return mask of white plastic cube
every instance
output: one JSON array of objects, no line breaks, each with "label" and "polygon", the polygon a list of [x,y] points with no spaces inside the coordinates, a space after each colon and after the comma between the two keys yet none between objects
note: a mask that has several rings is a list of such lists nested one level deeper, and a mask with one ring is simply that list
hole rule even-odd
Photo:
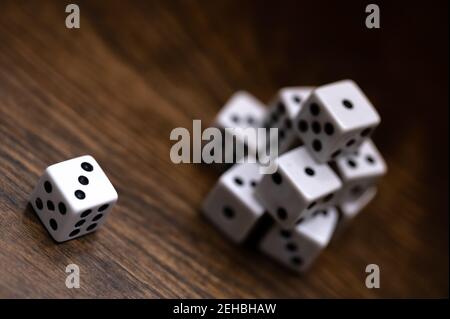
[{"label": "white plastic cube", "polygon": [[61,242],[78,237],[97,230],[105,221],[118,197],[117,192],[99,165],[92,156],[85,155],[49,166],[39,180],[30,198],[31,205],[50,234],[57,242]]},{"label": "white plastic cube", "polygon": [[312,218],[305,220],[292,229],[285,229],[276,224],[262,240],[260,244],[260,250],[264,253],[283,265],[297,272],[302,272],[308,269],[327,245],[333,235],[336,225],[338,217],[337,211],[333,206],[325,210],[319,211]]},{"label": "white plastic cube", "polygon": [[219,229],[229,238],[235,243],[239,243],[245,240],[264,212],[264,208],[260,204],[254,196],[254,189],[261,179],[261,175],[257,164],[247,163],[235,165],[221,176],[217,183],[207,196],[203,204],[203,214]]},{"label": "white plastic cube", "polygon": [[256,189],[256,194],[259,200],[273,217],[284,227],[292,227],[300,220],[308,217],[316,210],[325,208],[333,204],[337,193],[341,188],[342,184],[338,177],[327,164],[319,164],[311,157],[307,149],[303,146],[292,150],[280,156],[277,160],[278,169],[276,173],[264,176]]},{"label": "white plastic cube", "polygon": [[339,158],[336,161],[334,166],[344,185],[340,195],[342,201],[351,201],[359,197],[367,189],[375,185],[382,176],[386,174],[387,170],[386,163],[372,141],[368,139],[353,153]]},{"label": "white plastic cube", "polygon": [[298,135],[295,131],[294,124],[295,119],[301,108],[304,103],[313,89],[312,87],[287,87],[281,89],[269,104],[270,108],[264,121],[264,126],[269,128],[274,127],[278,128],[278,147],[280,154],[296,146],[300,145],[301,142]]},{"label": "white plastic cube", "polygon": [[[217,127],[225,132],[225,128],[239,128],[243,129],[248,128],[261,128],[266,112],[266,106],[249,93],[244,91],[239,91],[232,95],[232,96],[223,107],[214,120],[213,126]],[[265,146],[258,140],[254,141],[248,140],[246,134],[236,134],[235,137],[237,147],[241,147],[246,150],[246,154],[242,154],[245,156],[249,154],[256,156],[257,153],[260,146]],[[232,154],[226,155],[226,149],[223,149],[223,155],[225,159]],[[226,134],[224,134],[222,142],[224,144],[225,142]],[[237,161],[241,159],[241,157],[234,159]]]},{"label": "white plastic cube", "polygon": [[371,187],[361,194],[358,198],[351,200],[344,201],[340,204],[340,208],[342,213],[342,224],[346,224],[354,218],[373,200],[377,193],[377,187]]},{"label": "white plastic cube", "polygon": [[336,159],[341,155],[350,153],[357,149],[366,138],[370,136],[380,121],[379,115],[369,100],[355,82],[348,80],[341,81],[319,87],[312,92],[296,119],[296,129],[298,134],[318,162],[326,162]]}]

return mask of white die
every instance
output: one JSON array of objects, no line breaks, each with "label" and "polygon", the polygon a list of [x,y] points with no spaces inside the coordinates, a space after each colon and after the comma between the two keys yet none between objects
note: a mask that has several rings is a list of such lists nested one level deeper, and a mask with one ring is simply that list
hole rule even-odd
[{"label": "white die", "polygon": [[293,229],[288,230],[284,229],[278,225],[273,226],[273,227],[262,240],[260,244],[260,250],[264,253],[280,263],[297,272],[302,272],[308,269],[316,259],[320,253],[328,244],[332,236],[336,226],[338,218],[337,210],[331,206],[330,208],[320,211],[311,218],[302,222]]},{"label": "white die", "polygon": [[254,196],[254,189],[261,178],[258,165],[253,163],[245,163],[235,165],[222,175],[203,203],[203,212],[206,217],[229,238],[234,242],[238,243],[244,241],[248,236],[264,212],[264,208],[259,203]]},{"label": "white die", "polygon": [[61,242],[78,237],[96,230],[104,223],[118,197],[117,192],[99,165],[93,157],[85,155],[49,166],[39,180],[30,198],[31,205],[50,234],[57,242]]},{"label": "white die", "polygon": [[377,187],[371,187],[363,192],[359,197],[351,200],[342,201],[339,206],[340,210],[339,222],[336,230],[336,234],[337,234],[344,230],[355,217],[373,200],[376,195],[377,191]]},{"label": "white die", "polygon": [[306,148],[302,146],[288,152],[280,156],[277,160],[278,170],[273,174],[264,176],[256,189],[256,193],[257,197],[271,215],[284,227],[291,227],[300,220],[309,217],[315,210],[327,207],[333,204],[337,193],[340,189],[342,185],[338,177],[327,164],[319,164],[312,158]]},{"label": "white die", "polygon": [[[266,107],[256,98],[247,92],[243,91],[238,91],[230,98],[215,118],[213,125],[214,126],[224,131],[227,128],[239,128],[243,129],[248,128],[261,128],[266,112]],[[256,155],[260,146],[259,139],[255,141],[247,140],[245,135],[236,134],[236,143],[246,149],[246,155],[249,154]],[[227,137],[225,133],[222,140],[223,146]],[[226,148],[223,151],[223,155],[226,159],[225,154]],[[238,157],[236,161],[241,160]]]},{"label": "white die", "polygon": [[384,160],[372,141],[368,139],[352,154],[344,156],[337,159],[334,166],[343,183],[343,187],[340,196],[340,201],[344,201],[353,200],[359,197],[364,191],[373,186],[374,186],[381,177],[386,174],[387,168]]},{"label": "white die", "polygon": [[294,128],[294,121],[302,106],[313,89],[312,87],[287,87],[282,89],[281,89],[269,104],[270,108],[264,121],[264,126],[269,128],[274,127],[278,128],[278,147],[279,153],[283,153],[288,150],[296,146],[300,145],[301,142]]},{"label": "white die", "polygon": [[380,117],[374,107],[354,81],[346,80],[337,82],[319,87],[313,91],[296,118],[296,129],[300,137],[318,162],[325,162],[336,159],[341,155],[350,153],[359,147],[359,146],[374,130],[380,121]]}]

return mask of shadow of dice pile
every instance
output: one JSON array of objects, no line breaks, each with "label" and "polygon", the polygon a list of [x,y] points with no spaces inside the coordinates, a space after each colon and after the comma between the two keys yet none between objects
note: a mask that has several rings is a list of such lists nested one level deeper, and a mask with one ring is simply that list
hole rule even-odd
[{"label": "shadow of dice pile", "polygon": [[[374,107],[356,83],[350,79],[316,87],[290,87],[280,89],[267,107],[247,92],[241,91],[234,94],[217,115],[213,126],[220,129],[223,135],[230,134],[226,129],[235,127],[278,128],[278,155],[273,159],[276,164],[276,171],[270,174],[261,174],[260,161],[248,161],[250,154],[257,154],[260,147],[268,147],[257,141],[251,141],[238,133],[234,133],[235,145],[241,144],[245,146],[247,156],[235,159],[235,164],[225,170],[204,201],[202,211],[208,220],[233,242],[241,244],[252,240],[261,252],[288,268],[300,273],[307,270],[332,240],[342,232],[353,218],[359,214],[375,196],[377,192],[376,184],[386,172],[386,164],[370,137],[380,122],[380,118]],[[231,151],[222,145],[222,154]]]}]

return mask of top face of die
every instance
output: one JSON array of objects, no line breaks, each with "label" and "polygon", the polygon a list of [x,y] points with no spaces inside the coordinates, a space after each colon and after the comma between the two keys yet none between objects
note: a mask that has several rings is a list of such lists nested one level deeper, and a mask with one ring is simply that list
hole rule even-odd
[{"label": "top face of die", "polygon": [[277,96],[274,100],[278,102],[281,101],[284,105],[287,113],[290,118],[294,118],[300,110],[303,103],[308,97],[313,90],[313,87],[286,87],[279,90]]},{"label": "top face of die", "polygon": [[385,174],[387,170],[386,164],[383,158],[371,140],[368,139],[364,141],[355,154],[351,154],[337,159],[336,164],[339,173],[344,181],[348,181],[361,178],[379,177]]},{"label": "top face of die", "polygon": [[322,86],[313,91],[312,96],[322,103],[340,128],[344,131],[378,125],[380,121],[380,117],[374,107],[356,83],[350,79],[341,81]]},{"label": "top face of die", "polygon": [[257,184],[261,180],[262,176],[259,171],[259,166],[255,163],[249,163],[245,162],[245,163],[235,165],[227,171],[221,176],[220,181],[237,197],[250,208],[255,212],[258,212],[263,210],[261,205],[254,196],[254,189]]},{"label": "top face of die", "polygon": [[266,107],[252,95],[244,91],[239,91],[232,96],[218,114],[215,120],[215,126],[222,128],[232,128],[239,127],[243,128],[248,127],[260,127],[266,112]]},{"label": "top face of die", "polygon": [[324,195],[326,193],[333,192],[341,188],[342,184],[337,176],[327,164],[319,164],[313,159],[305,147],[302,146],[297,148],[282,155],[278,160],[278,166],[290,180],[293,185],[301,192],[306,199],[313,200]]},{"label": "top face of die", "polygon": [[296,233],[302,234],[318,243],[321,246],[326,246],[330,240],[332,236],[338,220],[338,213],[335,207],[329,207],[328,209],[320,211],[317,215],[302,222],[296,228]]},{"label": "top face of die", "polygon": [[46,169],[46,173],[64,198],[66,202],[74,212],[79,212],[97,206],[108,203],[112,203],[116,201],[118,197],[117,193],[113,186],[97,162],[92,156],[86,155],[51,165]]}]

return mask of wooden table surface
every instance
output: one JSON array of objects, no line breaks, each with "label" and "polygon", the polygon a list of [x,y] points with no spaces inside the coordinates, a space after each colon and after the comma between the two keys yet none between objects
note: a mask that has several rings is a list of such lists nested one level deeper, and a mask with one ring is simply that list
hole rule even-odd
[{"label": "wooden table surface", "polygon": [[[81,29],[65,28],[65,1],[0,1],[0,297],[146,297],[448,297],[448,4],[444,1],[416,5],[409,2],[380,2],[381,30],[365,29],[365,2],[359,2],[284,1],[278,4],[254,1],[77,1],[81,10]],[[197,164],[174,165],[169,159],[170,131],[176,127],[191,128],[193,119],[201,119],[206,127],[231,94],[240,89],[246,89],[267,102],[280,87],[292,85],[318,85],[349,77],[358,82],[381,113],[382,123],[374,137],[389,166],[389,172],[382,182],[376,200],[357,218],[344,235],[324,252],[309,273],[298,277],[253,250],[232,245],[198,214],[201,202],[219,176],[213,169]],[[99,161],[119,193],[119,201],[105,226],[94,234],[61,244],[55,244],[26,202],[40,175],[49,164],[90,153]],[[381,270],[381,289],[365,288],[365,265],[377,263]],[[79,265],[81,272],[81,289],[67,289],[65,267],[71,263]]]}]

